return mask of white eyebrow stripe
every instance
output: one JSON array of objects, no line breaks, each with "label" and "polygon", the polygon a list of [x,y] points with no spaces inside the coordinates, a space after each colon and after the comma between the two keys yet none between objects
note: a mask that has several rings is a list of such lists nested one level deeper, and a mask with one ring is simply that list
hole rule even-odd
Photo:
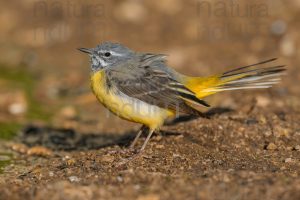
[{"label": "white eyebrow stripe", "polygon": [[111,55],[118,56],[122,56],[124,54],[117,53],[113,51],[110,51]]}]

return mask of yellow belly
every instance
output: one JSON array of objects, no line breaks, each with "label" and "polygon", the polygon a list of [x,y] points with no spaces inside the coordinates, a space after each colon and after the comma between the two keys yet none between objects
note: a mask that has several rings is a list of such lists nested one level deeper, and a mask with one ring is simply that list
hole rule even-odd
[{"label": "yellow belly", "polygon": [[124,119],[135,122],[143,124],[153,129],[159,128],[167,118],[174,115],[174,113],[166,109],[161,108],[157,106],[152,105],[135,98],[130,97],[120,92],[116,91],[117,89],[113,86],[108,90],[106,83],[105,75],[104,71],[99,71],[91,75],[91,86],[94,93],[98,100],[107,108],[112,112],[118,116]]}]

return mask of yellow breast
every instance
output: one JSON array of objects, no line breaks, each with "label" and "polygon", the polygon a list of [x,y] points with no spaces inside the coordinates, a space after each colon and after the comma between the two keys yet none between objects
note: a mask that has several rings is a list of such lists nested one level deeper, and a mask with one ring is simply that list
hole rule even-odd
[{"label": "yellow breast", "polygon": [[159,107],[154,105],[149,104],[138,99],[130,97],[123,93],[118,91],[116,87],[112,86],[109,89],[106,84],[105,71],[99,71],[92,74],[91,79],[91,86],[92,90],[99,101],[107,108],[112,112],[122,118],[131,121],[144,124],[151,128],[155,129],[162,125],[165,119],[170,116],[175,115],[171,111]]}]

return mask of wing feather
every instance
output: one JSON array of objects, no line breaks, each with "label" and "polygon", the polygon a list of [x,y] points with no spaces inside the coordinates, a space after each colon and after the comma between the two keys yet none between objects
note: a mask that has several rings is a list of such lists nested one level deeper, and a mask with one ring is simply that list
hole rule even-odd
[{"label": "wing feather", "polygon": [[209,106],[206,102],[196,97],[194,92],[193,92],[187,88],[168,72],[169,69],[164,69],[165,55],[146,54],[138,60],[129,61],[121,65],[115,66],[105,71],[111,84],[119,91],[131,97],[136,98],[147,103],[171,110],[175,112],[179,112],[189,114],[195,114],[199,112],[189,106],[188,103],[205,106]]}]

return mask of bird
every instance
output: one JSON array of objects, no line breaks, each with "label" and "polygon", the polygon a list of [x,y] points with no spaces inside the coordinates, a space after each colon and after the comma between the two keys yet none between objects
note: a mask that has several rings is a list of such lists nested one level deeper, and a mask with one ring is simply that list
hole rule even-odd
[{"label": "bird", "polygon": [[123,119],[142,124],[142,126],[130,146],[133,150],[142,133],[148,130],[148,134],[139,152],[144,150],[154,131],[159,130],[160,128],[168,118],[174,118],[180,114],[201,116],[201,113],[197,107],[201,106],[206,107],[210,106],[203,98],[219,92],[231,90],[269,88],[280,81],[283,74],[286,69],[284,65],[279,65],[265,66],[266,64],[271,63],[278,58],[268,59],[257,63],[237,68],[215,75],[201,77],[193,76],[193,77],[182,74],[169,67],[167,64],[166,54],[161,54],[136,52],[121,44],[110,42],[104,42],[93,48],[78,48],[82,52],[87,53],[90,57],[91,77],[90,75],[91,88],[98,101],[113,113]]}]

